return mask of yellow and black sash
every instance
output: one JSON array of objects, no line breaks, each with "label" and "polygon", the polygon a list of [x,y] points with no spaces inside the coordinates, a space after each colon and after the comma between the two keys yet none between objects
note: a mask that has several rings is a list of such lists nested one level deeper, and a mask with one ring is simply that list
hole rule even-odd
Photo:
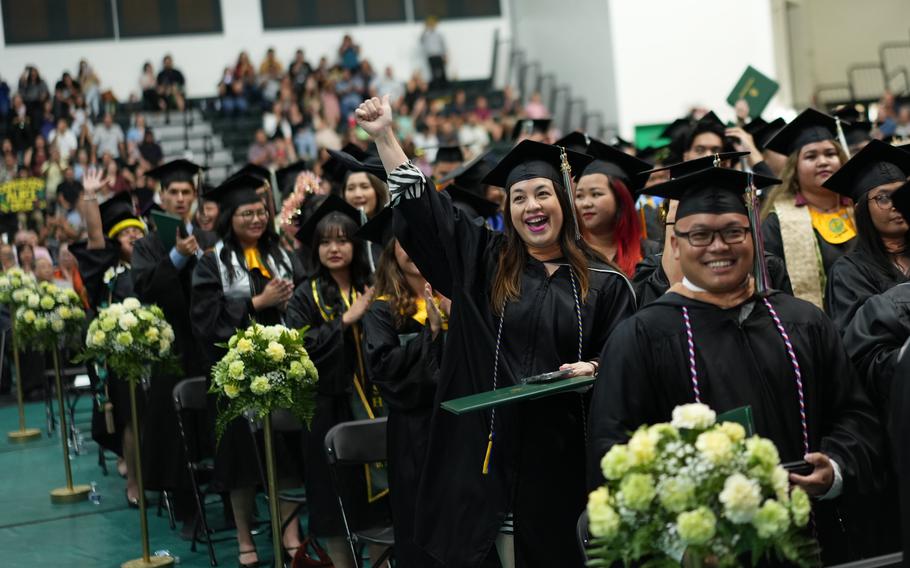
[{"label": "yellow and black sash", "polygon": [[[355,392],[351,402],[352,414],[356,420],[373,419],[387,415],[387,410],[377,387],[367,382],[361,343],[361,332],[359,322],[351,325],[356,353],[356,366],[353,377],[353,383]],[[364,466],[367,485],[367,498],[370,503],[377,501],[388,494],[388,476],[386,464],[382,462],[377,462]],[[314,279],[310,282],[314,301],[323,319],[327,322],[333,320],[340,315],[335,309],[324,304],[319,294],[317,281]],[[360,295],[352,288],[350,298],[340,293],[346,312]]]}]

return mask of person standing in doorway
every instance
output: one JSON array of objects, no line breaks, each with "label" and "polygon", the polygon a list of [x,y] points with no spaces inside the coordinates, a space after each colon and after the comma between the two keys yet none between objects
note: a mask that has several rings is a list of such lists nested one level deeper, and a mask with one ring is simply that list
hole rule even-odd
[{"label": "person standing in doorway", "polygon": [[431,80],[429,85],[431,89],[439,89],[444,88],[447,84],[446,72],[445,68],[447,61],[447,52],[445,40],[441,33],[437,30],[438,21],[435,16],[429,16],[426,21],[426,26],[421,36],[420,40],[421,46],[427,58],[431,73]]}]

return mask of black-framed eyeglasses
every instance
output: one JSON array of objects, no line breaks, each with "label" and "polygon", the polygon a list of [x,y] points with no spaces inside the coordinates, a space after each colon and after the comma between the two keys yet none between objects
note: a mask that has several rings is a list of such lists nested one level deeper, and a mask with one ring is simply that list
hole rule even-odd
[{"label": "black-framed eyeglasses", "polygon": [[237,217],[246,222],[252,221],[256,217],[261,218],[259,219],[267,220],[269,217],[268,211],[263,209],[264,210],[248,210],[241,212],[236,213]]},{"label": "black-framed eyeglasses", "polygon": [[674,229],[674,234],[678,237],[686,238],[690,244],[695,247],[706,247],[710,245],[714,242],[716,236],[719,235],[722,241],[726,244],[738,244],[744,242],[750,231],[749,227],[734,226],[716,230],[706,229],[698,229],[687,232],[682,232]]},{"label": "black-framed eyeglasses", "polygon": [[875,196],[868,199],[868,201],[874,201],[879,208],[885,210],[891,209],[893,205],[892,195],[891,191],[887,193],[881,193]]}]

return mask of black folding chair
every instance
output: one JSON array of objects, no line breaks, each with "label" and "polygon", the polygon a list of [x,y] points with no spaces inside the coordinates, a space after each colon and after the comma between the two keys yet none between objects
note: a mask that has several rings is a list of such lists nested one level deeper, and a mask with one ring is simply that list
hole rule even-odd
[{"label": "black folding chair", "polygon": [[197,424],[207,416],[207,394],[206,379],[202,377],[194,377],[182,381],[173,388],[173,399],[176,412],[179,436],[182,444],[196,507],[196,517],[194,521],[191,549],[195,553],[200,531],[204,537],[207,545],[211,567],[217,566],[217,560],[214,551],[212,536],[213,532],[210,528],[205,509],[205,496],[214,494],[209,491],[209,480],[214,470],[214,458],[202,449],[207,446],[202,438],[205,434],[198,431]]},{"label": "black folding chair", "polygon": [[[293,503],[295,507],[291,514],[282,523],[281,529],[283,533],[295,517],[299,515],[307,503],[305,489],[302,487],[278,491],[277,496],[279,501]],[[271,418],[273,432],[298,432],[303,430],[303,424],[288,410],[273,411]],[[247,418],[250,429],[254,448],[259,459],[257,461],[262,487],[266,492],[266,500],[268,498],[266,473],[263,467],[265,457],[259,445],[256,434],[262,427],[260,422],[249,414]]]},{"label": "black folding chair", "polygon": [[352,421],[338,424],[329,430],[325,438],[325,446],[332,479],[339,505],[346,534],[356,565],[360,566],[361,552],[365,545],[373,544],[387,547],[376,563],[375,566],[382,566],[388,559],[392,558],[394,545],[394,530],[391,524],[355,532],[351,530],[342,496],[337,469],[341,466],[350,466],[363,465],[387,460],[387,440],[386,435],[387,417],[376,419]]},{"label": "black folding chair", "polygon": [[581,514],[577,522],[576,529],[576,535],[583,559],[587,562],[589,559],[587,553],[587,549],[590,543],[588,528],[589,522],[587,509],[585,509]]}]

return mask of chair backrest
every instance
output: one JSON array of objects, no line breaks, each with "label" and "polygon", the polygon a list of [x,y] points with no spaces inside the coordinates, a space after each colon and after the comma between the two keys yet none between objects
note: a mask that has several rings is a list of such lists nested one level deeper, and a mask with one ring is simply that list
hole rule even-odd
[{"label": "chair backrest", "polygon": [[577,522],[576,529],[577,540],[584,560],[588,561],[587,549],[589,542],[589,536],[588,529],[589,521],[587,509],[585,509],[580,516]]},{"label": "chair backrest", "polygon": [[325,446],[329,464],[352,465],[363,464],[383,461],[387,460],[387,440],[386,436],[387,418],[383,418],[353,421],[340,423],[329,430],[325,438]]},{"label": "chair backrest", "polygon": [[[279,409],[271,411],[271,422],[273,431],[280,432],[295,432],[303,430],[303,424],[289,409]],[[263,429],[261,421],[254,412],[248,410],[244,415],[252,432],[257,432]]]},{"label": "chair backrest", "polygon": [[207,406],[207,390],[205,377],[195,377],[182,380],[173,388],[172,394],[175,407],[178,413],[183,410],[206,410]]}]

